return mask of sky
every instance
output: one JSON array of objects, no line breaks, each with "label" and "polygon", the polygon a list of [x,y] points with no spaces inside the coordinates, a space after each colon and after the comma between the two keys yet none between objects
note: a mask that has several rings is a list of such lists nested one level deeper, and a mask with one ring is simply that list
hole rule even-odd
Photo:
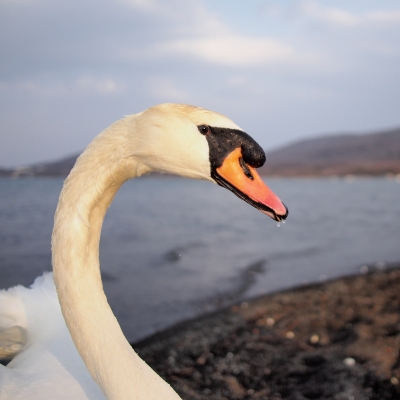
[{"label": "sky", "polygon": [[371,132],[400,126],[400,2],[396,0],[320,0],[67,0],[0,0],[0,166],[9,167],[59,159],[82,151],[92,138],[117,119],[163,102],[187,103],[210,109],[227,115],[268,150],[311,136],[352,132]]}]

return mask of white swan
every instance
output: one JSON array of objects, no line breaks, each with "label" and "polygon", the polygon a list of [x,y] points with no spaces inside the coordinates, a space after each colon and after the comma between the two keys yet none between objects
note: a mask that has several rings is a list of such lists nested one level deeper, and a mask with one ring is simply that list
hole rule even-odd
[{"label": "white swan", "polygon": [[192,106],[163,104],[116,122],[94,139],[77,161],[63,187],[56,212],[52,243],[54,281],[58,291],[58,300],[51,273],[37,279],[31,288],[16,287],[0,293],[0,354],[18,353],[7,367],[0,365],[0,399],[114,399],[170,400],[179,398],[172,388],[138,357],[125,338],[107,302],[101,282],[98,253],[100,234],[104,215],[118,189],[127,180],[152,171],[176,174],[191,178],[208,180],[222,185],[266,214],[279,221],[287,217],[287,208],[263,183],[254,168],[263,165],[265,156],[260,146],[229,119],[219,114]]}]

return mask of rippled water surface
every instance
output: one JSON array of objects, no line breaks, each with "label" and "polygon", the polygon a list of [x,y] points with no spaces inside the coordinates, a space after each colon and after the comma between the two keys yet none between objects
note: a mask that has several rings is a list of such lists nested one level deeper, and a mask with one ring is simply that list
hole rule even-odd
[{"label": "rippled water surface", "polygon": [[[395,180],[366,178],[350,180],[338,179],[268,179],[268,184],[288,206],[290,213],[287,223],[278,228],[276,223],[224,189],[206,182],[169,178],[146,178],[127,182],[117,195],[106,217],[101,242],[101,265],[106,293],[116,315],[129,339],[136,340],[179,321],[243,298],[300,284],[357,272],[363,264],[382,266],[386,263],[400,261],[400,184]],[[5,288],[20,283],[28,286],[43,270],[50,270],[50,240],[53,216],[62,183],[62,179],[0,179],[0,287]]]}]

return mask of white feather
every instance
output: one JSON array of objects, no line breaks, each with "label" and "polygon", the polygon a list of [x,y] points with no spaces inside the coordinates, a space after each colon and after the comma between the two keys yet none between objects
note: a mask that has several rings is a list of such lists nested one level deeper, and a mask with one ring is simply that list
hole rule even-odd
[{"label": "white feather", "polygon": [[180,397],[149,367],[138,357],[124,337],[104,294],[99,270],[98,249],[103,218],[115,194],[124,181],[150,171],[172,173],[192,178],[210,180],[209,150],[206,138],[198,132],[197,125],[203,124],[238,129],[237,125],[222,115],[191,106],[164,104],[118,121],[95,138],[78,160],[63,187],[56,213],[52,242],[54,281],[52,273],[38,277],[30,289],[19,286],[0,292],[0,355],[9,356],[18,353],[7,366],[0,365],[0,400],[68,399],[73,400],[87,399],[142,400],[176,400]]},{"label": "white feather", "polygon": [[[10,332],[15,334],[9,336],[8,342],[17,340],[19,347],[16,351],[24,349],[13,358],[7,366],[0,365],[0,399],[30,400],[35,399],[63,399],[67,400],[76,399],[105,399],[103,394],[89,373],[74,345],[62,315],[54,284],[53,275],[46,272],[43,276],[37,278],[30,288],[19,286],[0,291],[0,331],[9,330],[17,327],[25,332],[22,336],[18,331]],[[4,342],[0,342],[0,351],[5,348]],[[9,356],[14,352],[8,351]]]}]

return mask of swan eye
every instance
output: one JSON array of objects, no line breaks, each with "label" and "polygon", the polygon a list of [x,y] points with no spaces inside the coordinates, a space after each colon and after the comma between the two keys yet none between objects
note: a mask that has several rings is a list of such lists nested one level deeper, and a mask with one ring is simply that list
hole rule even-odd
[{"label": "swan eye", "polygon": [[210,134],[210,127],[206,125],[199,125],[198,128],[199,132],[204,135],[208,134],[209,132]]}]

